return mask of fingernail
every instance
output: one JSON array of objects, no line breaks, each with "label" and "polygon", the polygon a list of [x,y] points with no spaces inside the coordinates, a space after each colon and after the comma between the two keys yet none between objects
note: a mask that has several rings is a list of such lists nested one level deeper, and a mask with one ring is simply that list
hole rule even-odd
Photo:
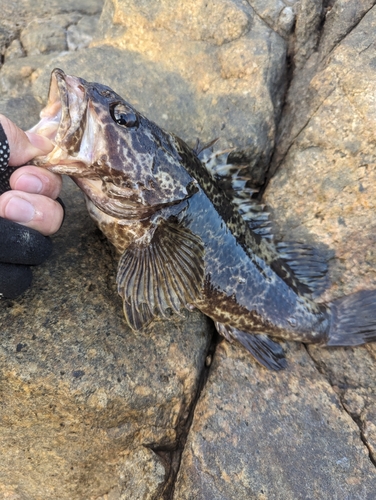
[{"label": "fingernail", "polygon": [[31,132],[25,132],[31,144],[36,148],[45,153],[52,151],[53,147],[54,147],[52,142],[47,138],[41,135]]},{"label": "fingernail", "polygon": [[25,191],[29,193],[37,194],[41,192],[43,188],[43,184],[41,180],[37,176],[29,174],[22,174],[17,180],[15,184],[14,188],[21,191]]},{"label": "fingernail", "polygon": [[33,206],[27,201],[22,198],[16,197],[12,197],[8,202],[5,208],[5,217],[15,222],[26,223],[32,220],[35,214],[35,210]]}]

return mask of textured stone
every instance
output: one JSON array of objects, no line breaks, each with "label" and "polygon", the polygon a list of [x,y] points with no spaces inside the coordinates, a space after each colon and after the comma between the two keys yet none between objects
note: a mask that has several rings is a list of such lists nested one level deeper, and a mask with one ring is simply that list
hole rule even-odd
[{"label": "textured stone", "polygon": [[83,16],[79,12],[75,12],[68,14],[63,14],[54,16],[47,20],[43,19],[39,19],[31,22],[22,30],[20,37],[23,47],[28,55],[32,55],[56,52],[61,52],[67,50],[75,50],[86,47],[90,44],[98,21],[98,16]]},{"label": "textured stone", "polygon": [[[132,30],[139,25],[152,31],[156,28],[163,28],[193,40],[198,40],[221,45],[237,39],[246,33],[250,28],[252,20],[252,10],[247,2],[243,0],[221,0],[214,2],[208,2],[204,0],[185,1],[171,0],[159,2],[145,1],[141,3],[134,0],[113,0],[111,6],[106,5],[106,9],[110,11],[113,16],[112,23],[121,25]],[[108,33],[111,37],[111,28]]]},{"label": "textured stone", "polygon": [[296,345],[287,347],[290,352],[288,369],[277,374],[266,370],[249,361],[249,356],[237,346],[232,346],[223,342],[217,349],[206,386],[196,407],[194,418],[183,456],[173,499],[178,500],[257,499],[284,500],[336,498],[341,499],[358,498],[373,500],[376,483],[374,468],[360,439],[358,427],[343,409],[328,383],[318,372],[304,349]]},{"label": "textured stone", "polygon": [[361,0],[357,1],[349,0],[336,0],[333,4],[327,11],[323,31],[320,37],[319,48],[320,56],[322,57],[327,55],[358,23],[366,13],[369,10],[374,6],[374,0]]},{"label": "textured stone", "polygon": [[376,288],[376,258],[373,250],[375,234],[375,204],[374,189],[376,178],[372,166],[376,161],[374,134],[376,111],[374,98],[376,70],[373,51],[369,49],[373,42],[373,32],[376,26],[376,10],[372,9],[355,28],[332,53],[321,71],[317,72],[310,82],[306,96],[310,97],[301,107],[296,103],[288,120],[292,127],[286,129],[280,149],[282,162],[276,175],[268,186],[265,199],[272,207],[277,226],[288,239],[297,240],[305,239],[325,244],[336,253],[336,259],[331,261],[331,275],[333,283],[331,295],[348,293],[358,288]]},{"label": "textured stone", "polygon": [[322,0],[301,0],[297,5],[296,22],[294,36],[294,64],[298,70],[300,69],[315,50],[319,41],[319,28],[323,15],[323,4]]},{"label": "textured stone", "polygon": [[25,94],[21,97],[17,97],[4,99],[0,99],[0,107],[1,113],[10,118],[22,129],[26,130],[32,127],[35,123],[35,118],[38,114],[40,110],[40,104],[31,94]]},{"label": "textured stone", "polygon": [[[376,24],[376,9],[372,8],[360,19],[360,8],[367,10],[365,4],[359,5],[350,12],[352,4],[342,2],[343,11],[338,6],[332,16],[342,16],[346,23],[337,26],[337,32],[324,31],[327,37],[322,39],[322,51],[332,50],[328,57],[308,64],[291,84],[285,116],[280,125],[281,137],[275,158],[279,161],[279,169],[267,188],[265,200],[272,208],[279,234],[286,239],[309,241],[317,246],[324,245],[323,251],[330,255],[330,274],[332,285],[322,298],[327,300],[362,289],[376,289],[375,227],[375,189],[376,181],[374,167],[376,156],[374,136],[376,79],[373,47]],[[375,387],[375,345],[365,347],[328,350],[308,346],[309,352],[322,373],[330,380],[346,409],[359,425],[362,437],[375,461],[376,440]],[[296,100],[296,95],[302,95],[301,106]]]},{"label": "textured stone", "polygon": [[[0,305],[1,340],[0,355],[0,390],[2,403],[0,411],[0,431],[1,455],[0,490],[9,491],[14,487],[22,499],[69,499],[96,498],[111,491],[120,493],[117,498],[153,499],[162,488],[169,466],[150,450],[154,448],[175,449],[180,430],[187,417],[187,411],[195,395],[209,340],[207,321],[197,312],[171,322],[160,322],[136,335],[125,326],[120,299],[116,294],[115,269],[109,251],[88,216],[80,193],[71,182],[62,195],[68,207],[67,219],[62,229],[54,239],[54,254],[45,264],[35,269],[33,288],[17,301],[3,301]],[[136,463],[142,472],[138,478],[130,479]],[[140,480],[144,494],[137,497]]]},{"label": "textured stone", "polygon": [[[1,343],[0,352],[0,455],[0,497],[21,500],[54,499],[87,500],[170,499],[175,484],[174,499],[237,499],[374,498],[375,472],[367,453],[376,460],[375,371],[375,346],[332,350],[285,344],[289,366],[286,372],[271,373],[258,366],[242,348],[222,343],[217,350],[206,386],[194,412],[194,403],[213,326],[198,313],[156,325],[136,335],[125,328],[114,280],[115,272],[108,245],[89,219],[78,192],[69,184],[63,194],[69,214],[62,230],[55,238],[55,252],[49,261],[35,270],[34,286],[20,300],[0,304]],[[272,172],[281,167],[265,193],[282,236],[318,244],[331,258],[332,286],[325,299],[364,287],[375,288],[373,165],[374,159],[374,9],[368,0],[327,2],[239,0],[167,2],[107,0],[96,36],[88,49],[91,20],[94,24],[103,2],[95,0],[3,2],[0,42],[5,61],[0,70],[0,110],[26,129],[35,122],[38,109],[46,100],[50,72],[55,66],[87,79],[107,83],[160,125],[192,143],[198,135],[202,141],[220,137],[219,147],[236,146],[238,156],[249,158],[255,178],[261,183],[273,151]],[[18,35],[31,21],[52,19],[64,20],[69,51],[22,57]],[[175,475],[192,414],[193,420],[176,484]],[[276,133],[287,83],[288,91],[277,138]]]},{"label": "textured stone", "polygon": [[289,34],[296,19],[296,7],[298,3],[297,0],[284,0],[286,1],[279,0],[272,2],[266,2],[262,0],[249,0],[250,5],[252,6],[256,14],[268,25],[282,36]]},{"label": "textured stone", "polygon": [[29,23],[24,30],[22,30],[20,37],[21,42],[25,50],[28,55],[34,55],[52,52],[59,52],[67,50],[66,35],[66,27],[69,22],[69,15],[64,15],[62,16],[55,16],[51,19],[45,20],[36,20]]},{"label": "textured stone", "polygon": [[5,56],[5,60],[8,60],[25,56],[25,54],[22,46],[20,40],[16,39],[10,43],[10,44],[5,51],[4,58]]},{"label": "textured stone", "polygon": [[[235,147],[253,168],[255,180],[261,183],[274,146],[275,122],[280,113],[284,91],[285,62],[287,43],[258,16],[246,1],[224,0],[220,2],[204,2],[200,0],[185,2],[140,2],[110,0],[106,5],[99,24],[98,46],[104,43],[123,49],[123,73],[125,81],[132,78],[131,86],[135,84],[131,69],[137,66],[137,76],[142,75],[142,80],[150,80],[150,66],[164,76],[157,92],[166,92],[162,101],[165,111],[158,116],[158,123],[193,143],[198,136],[204,142],[220,136],[220,148]],[[183,100],[187,103],[184,107],[176,106],[176,99]],[[137,94],[133,100],[136,105],[140,98]],[[174,113],[176,109],[182,110],[179,114]],[[139,84],[139,95],[143,88]],[[169,85],[165,83],[168,77]]]},{"label": "textured stone", "polygon": [[99,17],[97,16],[83,16],[76,24],[72,24],[68,27],[67,32],[67,43],[68,49],[73,51],[75,50],[82,49],[89,46],[93,38],[95,32]]},{"label": "textured stone", "polygon": [[49,64],[53,57],[49,54],[41,54],[32,56],[13,59],[6,61],[1,68],[0,77],[0,95],[7,99],[17,98],[25,94],[32,94],[31,85],[40,72],[40,69]]},{"label": "textured stone", "polygon": [[0,50],[0,54],[4,54],[6,49],[11,42],[18,37],[20,29],[26,27],[28,23],[38,19],[47,18],[61,14],[78,11],[82,14],[86,14],[91,15],[100,13],[103,6],[104,0],[80,0],[79,4],[76,0],[67,0],[63,2],[59,0],[17,0],[17,2],[9,2],[5,1],[1,2]]}]

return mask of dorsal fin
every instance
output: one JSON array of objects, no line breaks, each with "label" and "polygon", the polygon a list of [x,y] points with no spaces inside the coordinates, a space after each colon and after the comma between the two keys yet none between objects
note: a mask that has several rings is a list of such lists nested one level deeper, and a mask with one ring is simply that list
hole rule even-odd
[{"label": "dorsal fin", "polygon": [[227,163],[229,155],[232,149],[213,152],[212,146],[217,142],[217,139],[205,145],[201,145],[198,141],[195,150],[199,158],[219,187],[233,203],[244,220],[246,220],[251,230],[268,239],[272,238],[271,225],[269,218],[269,214],[265,206],[252,197],[258,192],[251,186],[252,180],[248,170],[248,165]]},{"label": "dorsal fin", "polygon": [[253,196],[258,192],[252,186],[252,179],[249,173],[248,166],[243,164],[239,165],[227,163],[230,150],[213,152],[212,147],[216,140],[203,146],[197,142],[198,156],[218,186],[232,202],[251,230],[270,241],[275,247],[279,259],[273,262],[277,273],[281,265],[287,264],[297,282],[301,283],[300,292],[314,296],[319,296],[328,284],[326,259],[314,248],[306,244],[285,242],[277,243],[273,242],[272,226],[266,206],[256,200]]},{"label": "dorsal fin", "polygon": [[329,281],[327,272],[328,270],[327,259],[315,248],[309,245],[297,242],[288,242],[284,241],[276,244],[277,251],[281,259],[288,264],[297,280],[308,287],[312,296],[317,297],[327,288]]}]

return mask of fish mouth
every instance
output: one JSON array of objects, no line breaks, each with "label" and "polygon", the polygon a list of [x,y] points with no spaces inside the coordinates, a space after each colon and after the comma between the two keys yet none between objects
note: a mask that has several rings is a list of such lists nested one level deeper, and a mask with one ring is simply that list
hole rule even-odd
[{"label": "fish mouth", "polygon": [[87,122],[88,99],[86,95],[85,82],[77,77],[66,75],[63,70],[57,68],[52,71],[47,106],[40,112],[40,121],[28,131],[45,136],[54,144],[54,148],[48,155],[35,158],[32,163],[45,168],[55,173],[81,177],[94,176],[89,167],[92,159],[88,153],[89,149],[85,147],[83,152],[82,144]]}]

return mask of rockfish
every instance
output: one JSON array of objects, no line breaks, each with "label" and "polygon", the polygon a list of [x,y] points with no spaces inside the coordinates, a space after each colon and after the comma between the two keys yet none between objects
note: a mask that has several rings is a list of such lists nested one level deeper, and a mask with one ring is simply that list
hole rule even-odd
[{"label": "rockfish", "polygon": [[287,365],[281,346],[268,337],[332,346],[353,346],[376,340],[376,291],[361,291],[326,304],[315,301],[326,281],[326,264],[311,246],[297,243],[275,242],[270,233],[265,210],[253,200],[244,169],[228,164],[228,152],[214,153],[210,147],[198,145],[194,151],[178,137],[163,130],[144,116],[107,86],[64,74],[63,70],[55,69],[52,73],[48,103],[41,113],[41,121],[31,130],[51,138],[56,147],[45,157],[38,158],[35,163],[59,174],[68,174],[84,193],[89,213],[119,253],[117,280],[118,291],[122,298],[126,322],[134,331],[143,328],[157,316],[166,316],[170,310],[179,313],[182,309],[195,307],[214,320],[219,333],[229,341],[238,340],[261,364],[277,371]]}]

